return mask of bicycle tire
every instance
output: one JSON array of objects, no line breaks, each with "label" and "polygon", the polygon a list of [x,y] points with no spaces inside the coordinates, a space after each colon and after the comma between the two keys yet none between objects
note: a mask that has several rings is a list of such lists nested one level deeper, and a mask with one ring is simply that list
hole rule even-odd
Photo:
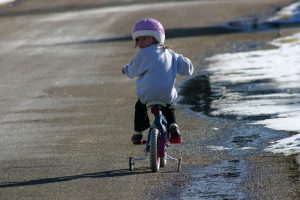
[{"label": "bicycle tire", "polygon": [[149,142],[150,148],[150,167],[152,172],[157,172],[159,170],[160,166],[160,158],[158,157],[157,150],[157,142],[159,130],[153,127],[150,133],[150,144]]},{"label": "bicycle tire", "polygon": [[160,157],[160,167],[165,167],[167,163],[167,159],[164,157]]},{"label": "bicycle tire", "polygon": [[133,157],[129,157],[129,170],[132,171],[133,171],[134,167],[134,158]]}]

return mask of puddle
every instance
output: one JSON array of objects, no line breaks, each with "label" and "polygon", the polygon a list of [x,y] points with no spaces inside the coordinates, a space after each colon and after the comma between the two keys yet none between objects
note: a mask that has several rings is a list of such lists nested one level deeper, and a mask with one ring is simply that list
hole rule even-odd
[{"label": "puddle", "polygon": [[183,104],[188,105],[191,110],[198,112],[202,112],[205,114],[209,115],[209,114],[211,110],[211,103],[213,99],[213,95],[210,84],[208,74],[203,74],[205,75],[200,75],[194,78],[189,80],[182,86],[180,91],[179,92],[179,93],[182,97],[179,103]]},{"label": "puddle", "polygon": [[242,170],[245,168],[245,162],[242,160],[224,160],[213,164],[197,167],[190,170],[193,175],[191,181],[184,191],[182,193],[180,199],[201,199],[210,200],[240,199],[244,199],[244,195],[239,187],[243,177],[246,170]]},{"label": "puddle", "polygon": [[252,134],[248,135],[242,135],[234,136],[232,142],[236,144],[239,147],[243,147],[252,142],[256,139],[260,138],[260,135],[258,134]]},{"label": "puddle", "polygon": [[[248,181],[253,163],[251,163],[252,159],[269,155],[263,150],[270,145],[270,141],[275,141],[288,134],[283,131],[278,131],[266,128],[262,126],[247,124],[240,122],[236,122],[230,126],[232,127],[227,127],[226,130],[216,137],[207,138],[199,143],[197,143],[198,147],[193,147],[196,148],[202,147],[201,153],[212,156],[218,160],[210,164],[193,166],[193,167],[185,169],[191,175],[191,179],[181,194],[179,199],[196,199],[213,200],[236,199],[234,200],[244,199],[249,196],[242,186]],[[215,155],[221,155],[219,157]]]}]

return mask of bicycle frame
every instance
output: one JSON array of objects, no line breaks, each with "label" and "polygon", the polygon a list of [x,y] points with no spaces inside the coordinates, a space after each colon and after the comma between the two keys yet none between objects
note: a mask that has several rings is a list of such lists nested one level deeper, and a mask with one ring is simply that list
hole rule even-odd
[{"label": "bicycle frame", "polygon": [[135,160],[144,160],[150,157],[149,155],[150,143],[150,138],[152,133],[152,129],[156,128],[158,130],[157,145],[157,157],[158,159],[162,158],[166,161],[167,160],[176,160],[177,162],[177,171],[180,171],[182,158],[177,159],[177,158],[170,157],[172,156],[166,154],[166,152],[167,142],[169,138],[169,131],[167,130],[168,124],[163,115],[161,111],[161,107],[167,106],[163,103],[159,102],[152,102],[146,106],[151,108],[151,112],[154,116],[154,121],[149,130],[148,135],[147,141],[142,144],[145,144],[145,156],[143,157],[139,157],[133,158],[135,157],[129,157],[129,167],[130,171],[132,171],[135,164]]},{"label": "bicycle frame", "polygon": [[153,104],[155,105],[151,105],[151,113],[154,114],[155,119],[149,131],[148,135],[148,139],[147,142],[149,146],[151,128],[156,128],[159,130],[158,141],[158,156],[160,157],[164,157],[165,155],[165,149],[167,141],[167,140],[169,137],[168,131],[167,130],[168,124],[166,120],[164,118],[160,109],[161,109],[162,105],[158,104]]}]

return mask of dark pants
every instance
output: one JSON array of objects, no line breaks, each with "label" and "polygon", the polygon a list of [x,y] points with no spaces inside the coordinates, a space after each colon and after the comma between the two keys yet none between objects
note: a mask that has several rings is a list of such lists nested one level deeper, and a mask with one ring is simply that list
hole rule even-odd
[{"label": "dark pants", "polygon": [[[141,103],[139,99],[138,100],[135,105],[135,111],[134,126],[134,130],[138,132],[144,131],[145,130],[150,127],[150,123],[148,115],[147,110],[146,104]],[[170,104],[167,104],[167,106],[161,109],[162,113],[167,121],[169,125],[173,123],[176,123],[175,110],[175,109],[174,105]]]}]

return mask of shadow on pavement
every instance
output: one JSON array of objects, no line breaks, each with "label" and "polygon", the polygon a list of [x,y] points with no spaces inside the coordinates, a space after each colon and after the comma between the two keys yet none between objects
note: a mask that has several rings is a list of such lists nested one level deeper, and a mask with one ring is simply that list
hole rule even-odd
[{"label": "shadow on pavement", "polygon": [[[241,33],[261,32],[266,31],[277,31],[278,29],[299,27],[300,25],[299,23],[297,23],[286,25],[281,24],[277,23],[268,23],[270,22],[257,23],[255,19],[254,21],[238,22],[229,22],[222,25],[211,26],[205,27],[180,28],[166,29],[166,38],[171,39],[175,38],[192,37],[210,36],[230,34]],[[30,45],[25,47],[37,47],[58,46],[69,45],[94,44],[103,43],[122,42],[131,41],[132,39],[131,35],[122,35],[120,36],[111,37],[103,38],[98,38],[75,41],[57,43],[49,44],[44,44]]]},{"label": "shadow on pavement", "polygon": [[113,170],[101,172],[91,173],[69,176],[65,176],[49,178],[45,178],[33,180],[23,181],[17,182],[19,181],[13,182],[8,182],[0,183],[0,188],[9,188],[13,187],[30,186],[47,184],[63,182],[70,181],[78,179],[99,178],[107,178],[116,177],[129,176],[139,174],[144,174],[151,173],[151,171],[148,171],[144,168],[140,168],[134,171],[130,171],[127,169]]},{"label": "shadow on pavement", "polygon": [[[241,31],[236,29],[232,29],[222,26],[213,26],[209,27],[205,27],[185,28],[180,28],[170,29],[166,30],[166,38],[170,39],[174,38],[189,37],[199,36],[218,35],[227,34],[241,32]],[[29,45],[25,47],[37,47],[58,46],[70,45],[93,44],[104,43],[121,42],[132,41],[132,36],[130,35],[122,35],[120,36],[109,37],[103,38],[98,38],[90,39],[75,41],[57,43],[49,44],[45,44]]]},{"label": "shadow on pavement", "polygon": [[[219,35],[233,33],[240,32],[239,30],[226,28],[227,27],[217,26],[212,26],[210,27],[205,27],[185,28],[178,28],[170,29],[166,30],[166,38],[170,39],[175,38],[187,37],[200,36],[215,35]],[[133,40],[131,35],[126,35],[124,36],[120,36],[108,38],[103,38],[87,40],[80,41],[76,42],[64,43],[65,44],[84,44],[99,43],[120,42],[125,41],[129,41]]]}]

